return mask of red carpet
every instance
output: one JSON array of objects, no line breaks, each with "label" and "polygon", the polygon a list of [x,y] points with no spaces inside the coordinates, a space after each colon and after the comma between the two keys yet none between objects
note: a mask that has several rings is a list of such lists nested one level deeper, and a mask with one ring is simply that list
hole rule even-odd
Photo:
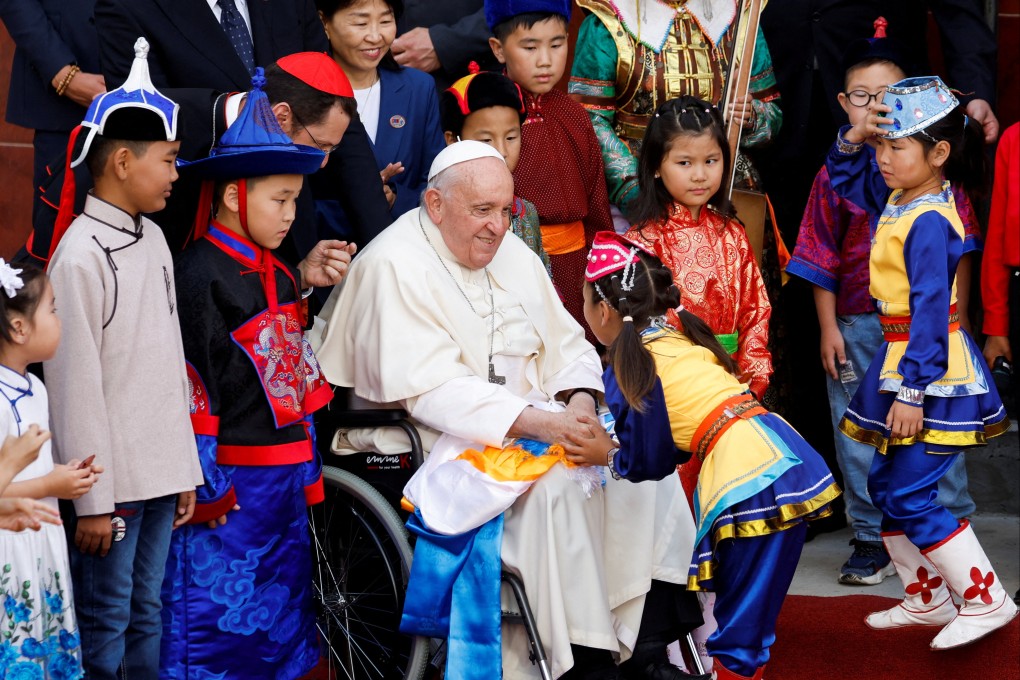
[{"label": "red carpet", "polygon": [[915,627],[889,631],[875,631],[864,625],[864,618],[869,613],[895,605],[897,601],[889,598],[865,595],[839,597],[787,596],[778,622],[777,637],[765,675],[768,680],[1020,680],[1020,616],[1006,627],[973,644],[953,650],[932,652],[928,644],[938,631],[937,627]]}]

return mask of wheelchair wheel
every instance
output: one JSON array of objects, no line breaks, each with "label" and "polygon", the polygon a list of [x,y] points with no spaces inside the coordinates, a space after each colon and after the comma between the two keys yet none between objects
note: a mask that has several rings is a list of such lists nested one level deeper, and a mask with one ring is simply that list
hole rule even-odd
[{"label": "wheelchair wheel", "polygon": [[412,557],[407,533],[397,512],[371,485],[351,473],[332,467],[324,467],[325,501],[310,511],[310,527],[314,544],[314,587],[319,608],[318,625],[323,645],[323,667],[329,680],[420,680],[427,664],[429,639],[403,635],[398,629]]}]

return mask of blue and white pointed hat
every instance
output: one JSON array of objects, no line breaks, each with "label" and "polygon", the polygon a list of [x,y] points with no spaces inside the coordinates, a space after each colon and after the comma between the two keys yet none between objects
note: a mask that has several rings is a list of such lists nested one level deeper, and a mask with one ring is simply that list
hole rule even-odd
[{"label": "blue and white pointed hat", "polygon": [[92,101],[81,124],[85,137],[78,152],[71,161],[70,167],[75,167],[85,160],[96,134],[113,139],[145,141],[172,141],[176,140],[179,105],[159,92],[151,81],[147,59],[149,45],[144,37],[139,37],[134,44],[135,58],[127,78],[120,87],[102,94]]},{"label": "blue and white pointed hat", "polygon": [[945,117],[959,105],[958,99],[943,81],[937,76],[925,76],[904,79],[888,87],[885,93],[882,103],[892,108],[891,112],[884,113],[884,117],[893,119],[893,123],[878,125],[881,129],[890,131],[886,138],[892,139],[910,136],[926,128]]},{"label": "blue and white pointed hat", "polygon": [[177,161],[182,172],[198,178],[221,181],[282,174],[311,175],[321,167],[326,152],[310,146],[295,144],[282,129],[262,88],[266,84],[263,67],[257,67],[252,79],[252,89],[248,92],[246,101],[237,118],[227,129],[207,157],[190,162]]}]

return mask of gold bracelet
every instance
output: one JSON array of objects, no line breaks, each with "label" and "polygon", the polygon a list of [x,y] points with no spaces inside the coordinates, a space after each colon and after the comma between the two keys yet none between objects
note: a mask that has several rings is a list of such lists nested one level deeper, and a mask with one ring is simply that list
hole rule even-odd
[{"label": "gold bracelet", "polygon": [[60,84],[56,89],[57,96],[63,96],[75,76],[80,72],[80,68],[75,64],[71,64],[70,69]]}]

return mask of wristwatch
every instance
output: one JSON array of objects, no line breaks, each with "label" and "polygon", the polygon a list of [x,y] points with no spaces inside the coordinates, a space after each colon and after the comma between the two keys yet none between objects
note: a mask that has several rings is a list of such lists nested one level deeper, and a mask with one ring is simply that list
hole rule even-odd
[{"label": "wristwatch", "polygon": [[614,463],[614,459],[616,455],[619,451],[619,447],[614,447],[608,451],[607,456],[607,466],[613,478],[617,480],[621,480],[622,478],[615,469]]}]

